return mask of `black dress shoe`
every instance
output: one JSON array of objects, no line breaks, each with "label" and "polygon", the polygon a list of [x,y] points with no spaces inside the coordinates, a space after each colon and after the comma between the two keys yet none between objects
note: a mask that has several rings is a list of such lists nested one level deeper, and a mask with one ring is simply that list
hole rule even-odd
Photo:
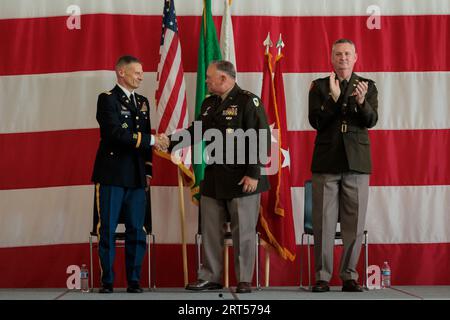
[{"label": "black dress shoe", "polygon": [[199,279],[197,282],[189,284],[186,287],[187,290],[201,291],[206,290],[215,290],[222,289],[223,287],[221,284],[208,281]]},{"label": "black dress shoe", "polygon": [[128,287],[127,288],[127,292],[130,293],[143,293],[143,290],[138,283],[130,283]]},{"label": "black dress shoe", "polygon": [[99,290],[99,293],[113,293],[113,288],[112,284],[102,284],[102,286]]},{"label": "black dress shoe", "polygon": [[328,292],[330,289],[328,281],[318,280],[314,286],[312,288],[312,292]]},{"label": "black dress shoe", "polygon": [[343,292],[362,292],[364,291],[362,287],[354,280],[348,280],[344,281],[342,289]]},{"label": "black dress shoe", "polygon": [[239,282],[236,289],[236,293],[251,293],[251,284],[247,282]]}]

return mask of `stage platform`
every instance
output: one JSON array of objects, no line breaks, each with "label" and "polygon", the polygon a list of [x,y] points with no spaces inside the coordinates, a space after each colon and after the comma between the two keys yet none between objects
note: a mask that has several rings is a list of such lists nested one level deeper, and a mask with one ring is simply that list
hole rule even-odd
[{"label": "stage platform", "polygon": [[326,293],[313,293],[304,288],[294,287],[264,287],[259,290],[254,289],[252,293],[246,294],[236,294],[234,287],[221,290],[216,290],[199,292],[189,291],[182,288],[163,288],[145,289],[143,294],[134,294],[126,293],[126,288],[115,288],[113,294],[99,294],[98,289],[94,289],[94,292],[84,293],[77,291],[62,289],[45,289],[41,288],[13,289],[0,289],[0,300],[120,300],[176,300],[183,301],[208,300],[235,301],[256,300],[260,301],[269,300],[355,300],[450,300],[450,286],[394,286],[388,289],[372,290],[368,290],[361,293],[351,293],[341,292],[341,286],[337,287],[331,287],[331,291]]}]

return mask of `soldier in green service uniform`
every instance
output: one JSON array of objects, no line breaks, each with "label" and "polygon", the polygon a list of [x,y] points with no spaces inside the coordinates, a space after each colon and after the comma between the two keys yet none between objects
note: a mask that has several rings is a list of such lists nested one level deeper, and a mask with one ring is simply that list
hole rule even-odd
[{"label": "soldier in green service uniform", "polygon": [[[203,101],[199,118],[202,126],[202,134],[211,129],[221,133],[223,144],[222,154],[218,154],[218,149],[212,155],[217,160],[207,164],[201,186],[201,217],[203,248],[203,262],[198,274],[198,280],[194,283],[189,284],[185,289],[192,290],[222,289],[224,224],[229,214],[233,243],[235,272],[238,284],[235,292],[242,293],[251,292],[251,283],[253,276],[255,260],[255,235],[259,212],[260,193],[269,189],[268,179],[262,172],[264,167],[259,154],[261,150],[258,145],[264,144],[267,151],[270,144],[270,130],[261,100],[255,95],[240,88],[236,83],[236,73],[234,65],[227,61],[214,61],[208,66],[206,82],[208,91],[212,94]],[[253,132],[257,138],[252,144],[247,138],[244,145],[245,150],[240,150],[238,143],[231,146],[226,144],[227,136],[233,135],[241,129],[244,133]],[[194,124],[187,129],[194,137]],[[237,161],[241,151],[245,151],[241,161]],[[234,154],[231,161],[226,159],[230,152]],[[175,146],[173,141],[170,146]]]},{"label": "soldier in green service uniform", "polygon": [[315,293],[329,291],[329,281],[332,275],[334,240],[338,218],[340,218],[341,230],[344,248],[340,266],[340,277],[343,282],[342,291],[359,292],[363,289],[357,284],[358,276],[356,268],[360,253],[364,228],[368,197],[369,174],[371,173],[371,159],[368,129],[376,125],[378,118],[378,107],[377,88],[372,80],[362,78],[352,71],[357,58],[355,46],[349,39],[340,39],[333,44],[331,59],[334,69],[330,76],[312,82],[309,94],[309,122],[317,131],[312,162],[313,215],[316,285],[312,288]]}]

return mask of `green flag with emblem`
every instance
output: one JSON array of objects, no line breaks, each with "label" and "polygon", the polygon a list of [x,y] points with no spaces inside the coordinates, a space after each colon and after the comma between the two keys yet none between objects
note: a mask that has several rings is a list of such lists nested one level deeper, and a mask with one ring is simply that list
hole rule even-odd
[{"label": "green flag with emblem", "polygon": [[[196,93],[195,116],[196,120],[199,117],[202,103],[208,93],[205,81],[206,79],[206,71],[210,62],[214,60],[222,60],[221,52],[214,23],[212,16],[211,5],[211,0],[204,0],[204,4],[201,27],[198,52],[198,61],[197,76]],[[203,158],[204,142],[194,145],[194,150],[193,155],[194,159],[193,163],[195,178],[195,183],[191,190],[194,202],[197,202],[200,198],[200,183],[203,179],[204,175],[205,163]],[[201,164],[197,163],[198,159],[202,159]]]}]

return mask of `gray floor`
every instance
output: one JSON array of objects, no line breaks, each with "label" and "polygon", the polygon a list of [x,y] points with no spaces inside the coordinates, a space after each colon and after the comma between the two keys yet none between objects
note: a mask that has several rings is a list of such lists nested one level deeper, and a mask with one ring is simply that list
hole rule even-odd
[{"label": "gray floor", "polygon": [[0,289],[0,300],[229,300],[331,300],[450,300],[450,286],[395,286],[388,289],[374,290],[366,291],[362,293],[345,293],[340,291],[342,287],[332,287],[330,292],[324,293],[313,293],[308,290],[295,287],[270,287],[259,290],[254,290],[249,294],[236,294],[232,288],[214,291],[198,292],[188,291],[182,288],[157,288],[150,290],[146,289],[143,294],[128,294],[124,288],[115,288],[114,294],[99,294],[97,288],[94,292],[88,293],[84,293],[63,289]]}]

